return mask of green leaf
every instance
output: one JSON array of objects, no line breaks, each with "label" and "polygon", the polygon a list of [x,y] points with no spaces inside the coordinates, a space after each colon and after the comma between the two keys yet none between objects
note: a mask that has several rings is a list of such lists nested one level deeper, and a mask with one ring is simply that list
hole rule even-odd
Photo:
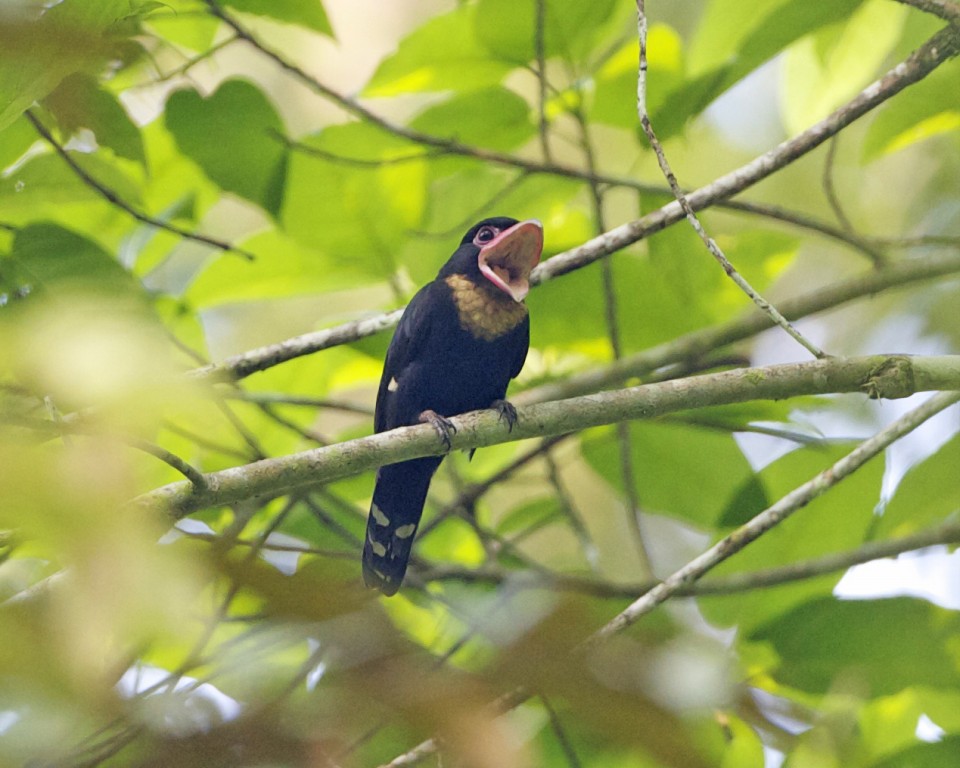
[{"label": "green leaf", "polygon": [[62,227],[50,224],[36,224],[19,230],[16,234],[11,256],[14,269],[22,282],[29,282],[34,291],[40,290],[50,296],[65,290],[101,293],[108,296],[128,295],[139,301],[146,301],[146,293],[140,283],[121,267],[117,261],[97,244]]},{"label": "green leaf", "polygon": [[950,735],[940,741],[929,743],[918,743],[882,761],[872,764],[870,768],[953,768],[956,764],[957,756],[960,752],[960,736]]},{"label": "green leaf", "polygon": [[[45,217],[52,210],[66,203],[99,201],[107,205],[103,197],[72,170],[59,155],[49,153],[33,157],[8,176],[0,179],[0,202],[6,218],[14,212],[19,212],[34,219]],[[86,172],[125,201],[135,206],[141,199],[141,188],[117,165],[97,155],[71,151],[71,155]]]},{"label": "green leaf", "polygon": [[[417,157],[417,149],[368,125],[352,123],[328,128],[302,143],[321,151],[322,156],[312,156],[300,150],[292,153],[282,219],[285,230],[303,244],[345,259],[359,272],[369,277],[389,278],[397,271],[399,249],[411,238],[411,229],[419,229],[425,203],[426,161]],[[372,164],[358,164],[330,159],[335,157],[372,159]],[[401,157],[403,162],[390,162],[392,157]]]},{"label": "green leaf", "polygon": [[[595,86],[589,114],[595,120],[608,124],[630,129],[639,129],[639,116],[637,110],[637,87],[638,43],[633,39],[620,46],[618,51],[607,60],[595,75]],[[648,33],[648,59],[647,108],[650,113],[655,113],[670,93],[682,86],[685,67],[682,39],[676,30],[664,24],[652,24]]]},{"label": "green leaf", "polygon": [[240,260],[229,254],[218,255],[191,284],[184,298],[199,310],[222,304],[243,301],[262,301],[279,298],[326,293],[354,288],[363,282],[363,274],[349,264],[345,265],[315,250],[306,248],[280,232],[272,231],[259,234],[243,243],[243,248],[257,257],[254,261]]},{"label": "green leaf", "polygon": [[456,9],[427,21],[401,40],[396,52],[384,59],[364,89],[364,95],[375,97],[391,96],[403,93],[438,91],[452,89],[462,92],[477,88],[485,88],[499,83],[513,67],[489,57],[474,37],[474,20],[477,6],[463,4]]},{"label": "green leaf", "polygon": [[[718,577],[784,566],[834,552],[849,550],[861,544],[874,518],[874,508],[879,499],[884,463],[879,459],[874,459],[826,493],[815,499],[737,554],[717,567],[712,573]],[[742,486],[723,511],[718,521],[721,526],[739,526],[847,454],[853,443],[800,448],[773,462]],[[745,631],[811,597],[828,595],[844,573],[837,572],[780,586],[775,589],[756,590],[731,597],[702,598],[699,602],[707,618],[725,625],[737,624]]]},{"label": "green leaf", "polygon": [[118,156],[146,164],[143,141],[139,130],[113,95],[99,87],[95,79],[83,73],[76,73],[63,80],[57,88],[45,99],[44,104],[55,115],[62,130],[68,136],[81,128],[88,128],[94,133],[99,144],[111,148]]},{"label": "green leaf", "polygon": [[466,144],[501,150],[508,150],[514,148],[532,136],[536,129],[530,118],[530,111],[528,103],[515,93],[505,88],[498,86],[457,95],[446,101],[428,108],[411,122],[410,127],[421,132],[458,141]]},{"label": "green leaf", "polygon": [[790,97],[780,101],[784,123],[789,134],[798,133],[826,116],[857,93],[875,77],[876,72],[900,37],[902,22],[909,10],[906,6],[879,0],[869,0],[856,10],[842,28],[829,27],[793,46],[786,54],[783,80]]},{"label": "green leaf", "polygon": [[68,75],[82,71],[94,71],[109,58],[114,57],[125,26],[123,22],[132,14],[130,0],[101,0],[95,3],[84,0],[64,0],[43,10],[38,16],[24,8],[0,19],[0,48],[4,53],[0,68],[0,130],[10,124],[35,101],[44,98]]},{"label": "green leaf", "polygon": [[922,600],[903,598],[863,601],[846,601],[824,597],[803,604],[750,632],[749,640],[770,644],[780,659],[775,675],[780,683],[808,692],[825,693],[842,680],[847,687],[863,687],[872,696],[892,694],[912,686],[921,685],[933,688],[954,688],[960,684],[960,670],[955,653],[955,642],[960,630],[960,613],[943,609]]},{"label": "green leaf", "polygon": [[242,11],[267,17],[283,22],[296,24],[315,31],[333,37],[333,32],[321,0],[222,0],[223,5],[231,7],[238,11]]},{"label": "green leaf", "polygon": [[689,80],[664,98],[660,107],[651,111],[651,120],[660,138],[665,139],[679,132],[690,118],[698,114],[722,93],[791,44],[814,31],[848,18],[864,0],[834,0],[828,3],[811,3],[806,0],[769,0],[760,4],[746,4],[733,0],[714,0],[698,26],[698,31],[688,53]]},{"label": "green leaf", "polygon": [[0,131],[0,170],[3,170],[20,158],[38,139],[36,131],[26,118],[21,117],[6,128]]},{"label": "green leaf", "polygon": [[[592,53],[596,34],[601,31],[617,4],[617,0],[596,0],[586,3],[575,0],[545,0],[544,53],[546,57],[561,56],[564,60],[581,63]],[[516,65],[524,65],[536,58],[535,34],[536,24],[536,3],[517,3],[512,0],[479,0],[476,13],[476,34],[479,41],[493,56]]]},{"label": "green leaf", "polygon": [[[712,527],[737,489],[752,477],[752,470],[731,436],[706,429],[680,424],[655,422],[631,424],[632,456],[637,489],[644,511],[683,519],[704,527]],[[618,441],[614,439],[612,429],[602,429],[591,433],[583,442],[584,456],[593,468],[613,486],[622,491]],[[695,476],[696,483],[689,482]]]},{"label": "green leaf", "polygon": [[272,214],[277,215],[282,204],[287,167],[287,150],[280,138],[284,132],[283,122],[270,102],[256,86],[240,79],[224,82],[215,93],[205,99],[196,92],[185,90],[174,93],[167,102],[166,123],[182,152],[191,157],[213,181],[226,191],[235,193],[259,205]]},{"label": "green leaf", "polygon": [[960,485],[957,481],[960,464],[960,435],[956,435],[935,453],[909,470],[898,485],[893,497],[887,505],[873,532],[873,538],[880,539],[900,537],[913,534],[927,527],[943,522],[960,511]]},{"label": "green leaf", "polygon": [[887,101],[871,124],[863,143],[862,162],[869,162],[883,155],[899,151],[927,138],[947,132],[960,132],[960,106],[954,92],[957,76],[952,67],[942,67],[937,69],[920,82],[903,91],[894,99]]}]

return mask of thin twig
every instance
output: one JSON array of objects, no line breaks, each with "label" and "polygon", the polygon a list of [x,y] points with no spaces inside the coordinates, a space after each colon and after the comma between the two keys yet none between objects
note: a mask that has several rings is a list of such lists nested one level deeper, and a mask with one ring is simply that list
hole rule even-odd
[{"label": "thin twig", "polygon": [[81,166],[43,124],[30,108],[23,113],[34,127],[37,132],[55,151],[84,183],[113,205],[142,223],[171,233],[192,241],[237,254],[249,260],[254,260],[255,256],[251,253],[221,240],[205,235],[189,231],[141,212],[120,197],[115,191],[96,179]]},{"label": "thin twig", "polygon": [[640,59],[637,90],[638,110],[641,125],[654,151],[663,174],[689,222],[709,251],[728,275],[755,304],[789,335],[818,359],[825,356],[824,352],[799,332],[775,307],[753,288],[728,259],[718,245],[705,231],[687,197],[682,191],[670,166],[650,120],[646,107],[647,45],[647,22],[644,7],[644,0],[637,0],[638,22],[638,31],[640,39]]},{"label": "thin twig", "polygon": [[[625,421],[617,424],[616,429],[621,477],[624,490],[628,526],[633,534],[641,577],[650,578],[653,573],[641,526],[641,506],[637,490],[633,463],[632,442],[630,424]],[[601,261],[601,277],[604,296],[604,313],[608,336],[615,362],[623,358],[618,317],[618,308],[612,259],[606,258]],[[597,164],[587,121],[580,107],[572,111],[580,131],[581,143],[587,168],[592,175],[596,173]],[[590,187],[596,233],[601,234],[606,231],[603,203],[603,194],[598,184],[592,181]]]},{"label": "thin twig", "polygon": [[828,143],[822,178],[822,183],[827,200],[835,216],[843,229],[848,232],[854,232],[854,228],[845,213],[835,187],[833,175],[835,163],[836,150],[839,144],[839,136],[835,135]]},{"label": "thin twig", "polygon": [[[617,386],[630,379],[646,377],[666,366],[700,360],[709,353],[750,337],[770,327],[771,321],[767,315],[751,312],[729,322],[689,333],[616,362],[571,375],[561,381],[547,383],[521,393],[513,399],[516,405],[555,400],[590,393]],[[919,281],[957,274],[960,270],[960,257],[951,255],[919,260],[904,261],[819,288],[807,294],[780,302],[782,310],[788,317],[799,318],[839,307],[852,300],[874,295],[882,291],[902,288]]]},{"label": "thin twig", "polygon": [[186,477],[199,492],[207,488],[206,478],[203,473],[175,454],[151,442],[135,438],[127,438],[123,441],[130,446],[159,459]]},{"label": "thin twig", "polygon": [[[773,568],[710,578],[683,585],[674,593],[674,597],[734,596],[755,590],[772,588],[845,570],[854,566],[939,545],[960,543],[960,523],[950,522],[909,536],[864,544],[859,548]],[[509,580],[514,589],[548,589],[580,593],[602,598],[632,600],[647,593],[660,583],[656,581],[633,583],[617,583],[595,578],[539,570],[530,573],[500,569],[471,569],[460,567],[438,566],[420,574],[423,582],[460,581],[471,583],[499,584]]]},{"label": "thin twig", "polygon": [[536,0],[536,9],[535,32],[534,38],[537,63],[538,93],[538,119],[541,150],[544,160],[549,163],[552,159],[549,141],[549,124],[547,119],[546,110],[548,85],[546,69],[545,44],[546,20],[546,0]]},{"label": "thin twig", "polygon": [[[944,28],[880,79],[869,85],[849,102],[818,123],[743,166],[686,195],[687,204],[695,211],[717,204],[759,182],[810,151],[851,123],[908,86],[921,80],[960,51],[960,35]],[[306,335],[235,356],[220,364],[195,371],[194,375],[202,377],[239,378],[306,354],[363,338],[394,326],[402,313],[402,309]],[[558,255],[539,265],[531,277],[531,284],[539,284],[576,270],[664,229],[685,217],[684,209],[675,201],[636,220],[619,226],[577,247]],[[535,172],[543,172],[544,166],[535,163],[515,164],[512,160],[509,164]],[[246,32],[248,40],[262,50],[262,46]],[[582,178],[582,171],[571,171],[571,178]],[[285,68],[297,68],[285,61]],[[306,73],[301,72],[302,77],[312,80]]]},{"label": "thin twig", "polygon": [[850,475],[889,446],[941,411],[960,401],[960,392],[942,392],[935,395],[861,444],[830,467],[789,493],[668,577],[625,609],[591,637],[589,643],[594,643],[607,638],[629,626],[677,593],[682,588],[696,581],[717,565],[740,551],[753,541]]}]

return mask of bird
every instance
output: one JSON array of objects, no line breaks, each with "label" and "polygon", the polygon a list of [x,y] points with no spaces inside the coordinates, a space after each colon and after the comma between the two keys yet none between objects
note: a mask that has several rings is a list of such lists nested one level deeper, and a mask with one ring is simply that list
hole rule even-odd
[{"label": "bird", "polygon": [[[495,409],[511,430],[518,419],[516,409],[505,399],[508,383],[520,373],[529,349],[530,327],[526,299],[530,286],[530,273],[540,260],[543,247],[543,228],[540,222],[499,216],[485,219],[471,227],[435,279],[422,287],[407,305],[389,345],[379,386],[374,417],[375,433],[418,423],[430,423],[448,450],[455,428],[449,417],[473,410]],[[362,555],[362,573],[365,584],[390,597],[400,589],[431,480],[443,457],[431,456],[385,465],[378,470],[368,517]]]}]

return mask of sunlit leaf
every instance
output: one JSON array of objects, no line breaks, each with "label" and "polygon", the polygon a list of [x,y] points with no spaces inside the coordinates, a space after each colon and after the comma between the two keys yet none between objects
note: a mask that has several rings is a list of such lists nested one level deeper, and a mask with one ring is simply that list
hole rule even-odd
[{"label": "sunlit leaf", "polygon": [[260,205],[270,213],[277,214],[282,203],[287,165],[287,152],[280,140],[283,129],[283,123],[266,96],[252,84],[238,79],[224,84],[212,95],[205,99],[194,91],[178,91],[167,101],[166,122],[182,151],[196,161],[210,178],[227,191],[233,192]]}]

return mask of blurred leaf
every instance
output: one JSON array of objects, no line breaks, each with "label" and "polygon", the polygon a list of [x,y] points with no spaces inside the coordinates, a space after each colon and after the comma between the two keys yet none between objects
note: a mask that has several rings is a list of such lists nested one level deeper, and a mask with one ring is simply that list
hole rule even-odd
[{"label": "blurred leaf", "polygon": [[[303,152],[292,152],[282,216],[285,230],[305,245],[320,248],[348,264],[360,274],[385,279],[393,275],[397,268],[397,252],[410,235],[410,229],[418,227],[423,213],[425,168],[423,160],[358,167],[348,162],[331,161],[325,157],[312,157]],[[309,147],[316,147],[327,155],[352,158],[368,158],[371,153],[366,141],[374,131],[370,126],[348,124],[331,127],[304,142]],[[388,137],[371,146],[386,160],[401,150],[405,157],[411,153],[408,145]]]},{"label": "blurred leaf", "polygon": [[396,51],[382,61],[363,91],[365,95],[373,97],[393,96],[401,93],[438,91],[452,89],[462,92],[472,89],[492,86],[499,83],[511,69],[509,65],[489,58],[476,40],[473,32],[477,6],[461,3],[458,8],[429,20],[401,40]]},{"label": "blurred leaf", "polygon": [[222,254],[205,267],[191,284],[184,297],[198,310],[225,303],[241,301],[258,301],[307,294],[320,294],[355,287],[365,281],[362,272],[353,269],[350,264],[344,265],[324,254],[305,247],[278,231],[260,233],[243,243],[243,248],[257,257],[254,261],[239,260],[230,254]]},{"label": "blurred leaf", "polygon": [[0,131],[0,170],[4,169],[20,158],[27,149],[39,138],[34,128],[26,119],[21,117],[8,126]]},{"label": "blurred leaf", "polygon": [[952,90],[957,74],[948,68],[936,70],[923,80],[885,104],[871,123],[862,148],[862,162],[870,162],[885,154],[901,151],[915,143],[945,132],[955,132],[960,130],[960,110]]},{"label": "blurred leaf", "polygon": [[960,670],[953,647],[960,628],[960,615],[923,601],[909,598],[851,601],[824,597],[802,604],[776,619],[756,627],[749,634],[750,641],[770,643],[780,660],[775,675],[781,683],[806,691],[824,693],[835,686],[860,690],[863,685],[871,696],[891,694],[914,685],[923,685],[935,688],[956,688],[960,682]]},{"label": "blurred leaf", "polygon": [[99,88],[95,79],[86,74],[78,73],[65,78],[55,90],[44,100],[44,104],[56,117],[62,131],[68,136],[83,128],[91,130],[95,135],[99,144],[110,147],[118,156],[146,164],[143,142],[139,130],[113,95]]},{"label": "blurred leaf", "polygon": [[[35,218],[43,218],[38,212],[55,211],[66,203],[83,202],[96,202],[104,207],[109,205],[99,193],[77,175],[59,156],[49,153],[33,157],[7,176],[0,178],[0,203],[3,207],[5,217],[11,217],[14,212],[33,213]],[[129,204],[135,205],[141,201],[141,191],[139,185],[118,166],[97,155],[90,155],[79,152],[71,152],[71,156],[93,177],[101,184],[112,191]]]},{"label": "blurred leaf", "polygon": [[515,93],[502,87],[492,87],[455,96],[451,99],[429,108],[411,122],[411,128],[421,132],[458,141],[466,144],[501,150],[512,149],[535,134],[535,128],[531,120],[527,103]]},{"label": "blurred leaf", "polygon": [[[524,65],[536,58],[535,39],[536,17],[536,3],[517,3],[510,0],[480,0],[476,12],[476,35],[481,44],[498,59],[517,65]],[[597,0],[588,4],[572,0],[545,0],[544,53],[546,57],[559,56],[570,62],[582,62],[591,52],[596,33],[600,31],[617,4],[617,0]]]},{"label": "blurred leaf", "polygon": [[869,0],[856,9],[842,28],[829,27],[793,46],[786,54],[783,72],[784,86],[791,96],[780,101],[785,125],[790,134],[798,133],[823,118],[853,96],[874,79],[876,73],[899,38],[902,22],[909,10],[904,6],[879,0]]},{"label": "blurred leaf", "polygon": [[[631,424],[632,458],[638,493],[644,510],[683,519],[701,526],[713,526],[738,487],[753,475],[750,467],[731,436],[692,426],[652,422]],[[616,488],[622,489],[618,444],[609,428],[590,432],[583,442],[584,455],[592,467]],[[691,477],[697,477],[697,483],[688,482]]]},{"label": "blurred leaf", "polygon": [[[882,460],[875,459],[810,503],[714,570],[715,575],[742,573],[783,566],[830,553],[851,549],[862,543],[873,520],[875,506],[879,498],[884,465]],[[726,498],[728,503],[717,522],[724,527],[742,524],[848,453],[853,444],[834,445],[799,448],[769,465],[744,484],[736,495]],[[738,624],[745,632],[813,596],[828,595],[844,573],[837,572],[766,590],[755,590],[732,597],[701,598],[699,602],[706,616],[725,625]]]},{"label": "blurred leaf", "polygon": [[139,302],[147,300],[141,284],[127,273],[113,257],[91,241],[56,225],[37,224],[21,229],[16,233],[12,255],[13,266],[22,281],[33,286],[33,290],[47,292],[54,297],[59,292],[88,291],[113,297],[127,296]]},{"label": "blurred leaf", "polygon": [[239,11],[265,16],[279,21],[296,24],[332,37],[332,30],[321,0],[284,0],[280,3],[273,0],[223,0],[223,5],[227,6]]},{"label": "blurred leaf", "polygon": [[[639,54],[637,41],[632,39],[625,43],[603,65],[595,75],[596,84],[589,116],[599,122],[639,131],[639,119],[636,100],[638,58]],[[646,101],[648,112],[653,113],[657,111],[669,93],[682,86],[685,67],[683,42],[676,30],[662,23],[651,23],[648,33],[648,80]]]},{"label": "blurred leaf", "polygon": [[0,18],[0,46],[5,52],[0,68],[0,129],[5,128],[36,100],[42,99],[56,87],[64,77],[76,72],[93,71],[116,53],[124,32],[132,34],[135,30],[124,22],[134,16],[131,12],[136,7],[128,0],[103,0],[93,3],[82,0],[62,0],[64,1],[42,9],[25,5]]},{"label": "blurred leaf", "polygon": [[209,177],[227,191],[235,193],[257,204],[274,215],[279,213],[284,193],[287,168],[287,151],[280,139],[284,130],[282,120],[261,90],[246,81],[232,80],[221,85],[218,90],[206,99],[194,91],[177,91],[168,100],[165,116],[168,129],[172,132],[181,150],[195,161]]},{"label": "blurred leaf", "polygon": [[651,110],[651,120],[661,140],[668,138],[681,130],[688,119],[700,113],[717,97],[758,67],[804,36],[821,28],[845,20],[857,9],[864,0],[835,0],[829,3],[810,3],[805,0],[767,0],[761,4],[744,5],[736,0],[713,0],[708,6],[708,12],[701,18],[696,36],[689,49],[688,60],[690,74],[687,82],[665,97],[657,110]]},{"label": "blurred leaf", "polygon": [[893,497],[885,507],[872,533],[872,538],[881,539],[907,536],[935,524],[943,522],[952,515],[956,515],[960,509],[960,486],[957,482],[957,469],[960,465],[960,435],[956,435],[933,454],[909,470],[899,483]]},{"label": "blurred leaf", "polygon": [[870,768],[950,768],[956,761],[956,757],[960,752],[960,736],[953,735],[936,742],[916,744],[884,760],[872,764]]}]

